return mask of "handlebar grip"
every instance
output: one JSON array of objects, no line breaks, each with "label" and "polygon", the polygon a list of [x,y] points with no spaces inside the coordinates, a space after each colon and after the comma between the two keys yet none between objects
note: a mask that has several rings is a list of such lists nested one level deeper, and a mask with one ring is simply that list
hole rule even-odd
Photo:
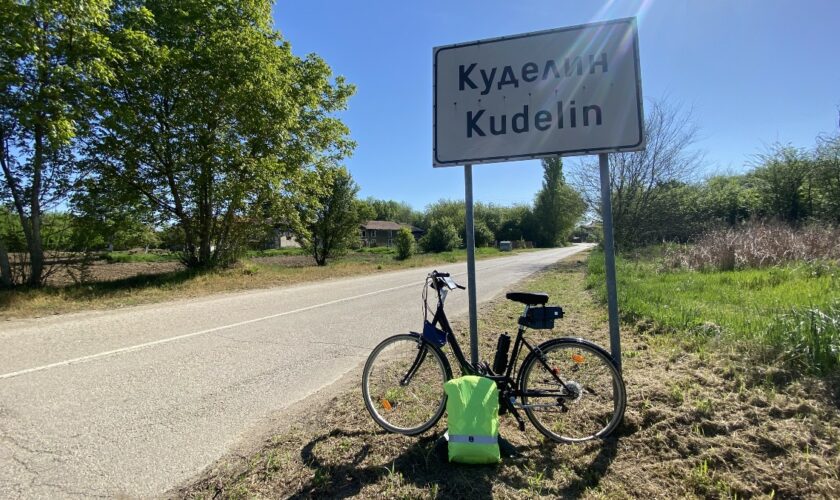
[{"label": "handlebar grip", "polygon": [[466,288],[466,287],[456,283],[457,288],[462,289],[460,290],[465,290]]},{"label": "handlebar grip", "polygon": [[450,273],[439,272],[437,271],[432,271],[434,272],[430,273],[430,276],[439,277],[449,277],[450,275]]}]

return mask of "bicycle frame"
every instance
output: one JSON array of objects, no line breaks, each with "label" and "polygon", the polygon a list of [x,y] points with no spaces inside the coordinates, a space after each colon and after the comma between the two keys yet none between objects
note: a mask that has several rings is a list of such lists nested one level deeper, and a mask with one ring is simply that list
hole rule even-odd
[{"label": "bicycle frame", "polygon": [[[452,329],[444,310],[444,304],[446,292],[442,292],[439,285],[434,287],[438,298],[436,310],[431,323],[435,326],[440,325],[441,330],[446,333],[447,341],[452,347],[453,353],[459,365],[462,375],[479,375],[490,379],[500,384],[500,389],[512,389],[515,395],[521,397],[536,396],[554,396],[560,398],[574,398],[578,396],[575,390],[569,388],[559,376],[556,370],[549,366],[538,347],[530,344],[525,338],[525,326],[519,325],[516,336],[505,372],[501,374],[493,374],[489,367],[475,366],[468,361],[462,350]],[[518,358],[524,345],[532,353],[537,353],[537,359],[563,388],[564,393],[557,393],[553,391],[530,391],[526,394],[520,394],[512,376],[516,367]],[[408,382],[425,357],[425,353],[421,350],[414,364],[402,381]],[[517,417],[513,404],[506,398],[502,398]],[[526,305],[522,316],[527,316],[530,306]]]}]

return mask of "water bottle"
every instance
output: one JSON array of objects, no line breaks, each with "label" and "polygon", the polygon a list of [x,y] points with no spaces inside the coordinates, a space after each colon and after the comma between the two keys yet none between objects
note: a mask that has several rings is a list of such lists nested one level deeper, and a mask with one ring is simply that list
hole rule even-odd
[{"label": "water bottle", "polygon": [[506,332],[499,337],[493,364],[493,372],[498,375],[504,374],[508,364],[508,355],[511,341],[510,337]]}]

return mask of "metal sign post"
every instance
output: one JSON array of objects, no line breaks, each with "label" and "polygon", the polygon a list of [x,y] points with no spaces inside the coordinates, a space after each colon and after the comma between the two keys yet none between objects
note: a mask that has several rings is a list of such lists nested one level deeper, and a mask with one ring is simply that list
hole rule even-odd
[{"label": "metal sign post", "polygon": [[466,237],[469,292],[471,361],[478,363],[477,313],[476,302],[472,165],[557,156],[599,154],[601,180],[611,352],[617,363],[621,364],[609,174],[607,153],[645,150],[638,35],[635,17],[437,47],[433,49],[434,84],[433,89],[433,163],[435,167],[465,166]]},{"label": "metal sign post", "polygon": [[466,228],[467,267],[468,281],[469,320],[470,330],[470,342],[471,362],[474,366],[478,364],[479,359],[478,348],[477,303],[475,261],[474,218],[473,187],[472,176],[472,165],[467,164],[464,166],[465,184]]},{"label": "metal sign post", "polygon": [[610,351],[618,366],[621,372],[621,355],[616,281],[615,260],[613,228],[611,205],[611,192],[608,155],[602,152],[599,156],[602,207],[602,214],[605,255],[605,268],[607,291],[610,340]]}]

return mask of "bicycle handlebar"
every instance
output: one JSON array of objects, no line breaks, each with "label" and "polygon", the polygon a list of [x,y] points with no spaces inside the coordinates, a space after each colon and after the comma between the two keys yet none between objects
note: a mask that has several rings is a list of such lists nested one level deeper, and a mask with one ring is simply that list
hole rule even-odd
[{"label": "bicycle handlebar", "polygon": [[439,272],[435,270],[429,273],[428,277],[436,280],[439,279],[448,287],[453,289],[453,287],[463,290],[467,288],[457,283],[454,280],[446,278],[450,278],[450,273]]}]

